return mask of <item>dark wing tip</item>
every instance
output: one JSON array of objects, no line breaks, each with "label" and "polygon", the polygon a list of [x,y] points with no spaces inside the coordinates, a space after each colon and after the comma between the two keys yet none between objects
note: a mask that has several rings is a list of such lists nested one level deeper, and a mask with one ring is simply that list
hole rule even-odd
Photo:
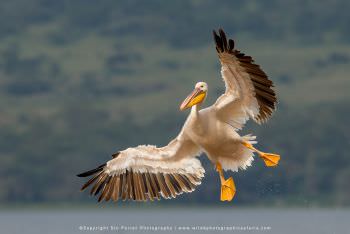
[{"label": "dark wing tip", "polygon": [[217,51],[219,52],[217,53],[220,53],[224,51],[222,41],[220,37],[218,35],[214,29],[213,31],[213,35],[216,46]]},{"label": "dark wing tip", "polygon": [[233,52],[234,46],[234,41],[231,39],[229,39],[229,47],[228,48],[229,52]]},{"label": "dark wing tip", "polygon": [[106,165],[106,163],[103,164],[94,169],[78,174],[77,177],[87,177],[92,175],[103,170],[103,169]]},{"label": "dark wing tip", "polygon": [[220,29],[218,30],[220,35],[223,34],[225,34],[223,29],[222,28],[218,28]]},{"label": "dark wing tip", "polygon": [[227,40],[226,35],[222,28],[221,29],[220,27],[219,32],[223,46],[223,48],[226,52],[228,50],[227,45]]},{"label": "dark wing tip", "polygon": [[219,34],[214,30],[213,29],[213,34],[216,45],[216,50],[217,48],[218,53],[229,52],[229,53],[233,53],[234,47],[234,41],[231,39],[227,40],[226,34],[222,28],[219,28],[218,32]]}]

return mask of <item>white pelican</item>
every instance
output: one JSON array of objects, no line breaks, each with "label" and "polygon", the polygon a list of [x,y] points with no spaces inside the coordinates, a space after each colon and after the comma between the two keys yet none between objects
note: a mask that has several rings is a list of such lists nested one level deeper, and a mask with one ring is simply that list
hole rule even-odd
[{"label": "white pelican", "polygon": [[112,155],[112,159],[106,163],[92,170],[79,174],[79,177],[93,176],[80,188],[83,190],[92,184],[91,195],[99,195],[98,201],[105,200],[130,200],[143,201],[164,198],[173,198],[184,192],[191,192],[200,184],[205,171],[197,157],[202,153],[206,154],[212,163],[215,164],[221,180],[221,201],[231,201],[235,195],[236,189],[232,177],[225,180],[222,169],[236,171],[240,169],[245,169],[252,164],[254,153],[257,153],[264,161],[266,166],[277,166],[280,156],[275,154],[263,153],[252,146],[256,143],[255,137],[250,135],[240,136],[237,132],[246,122],[250,118],[259,123],[265,122],[276,108],[276,96],[273,88],[273,83],[251,57],[246,55],[235,49],[233,40],[227,40],[224,32],[221,28],[218,33],[213,32],[216,48],[221,65],[221,74],[226,86],[225,93],[219,97],[211,107],[200,109],[207,95],[208,85],[204,82],[198,82],[193,91],[183,102],[180,106],[180,110],[191,108],[190,113],[178,136],[166,146],[160,148],[150,145],[143,145],[123,150]]}]

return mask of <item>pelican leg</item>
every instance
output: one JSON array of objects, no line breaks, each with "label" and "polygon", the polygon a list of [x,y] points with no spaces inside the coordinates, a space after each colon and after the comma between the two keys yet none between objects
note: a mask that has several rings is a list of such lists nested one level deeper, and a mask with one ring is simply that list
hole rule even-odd
[{"label": "pelican leg", "polygon": [[221,185],[221,193],[220,200],[223,201],[231,201],[233,198],[236,192],[236,189],[235,184],[232,177],[231,177],[226,180],[224,177],[221,164],[219,163],[216,164],[216,169],[218,172],[220,177]]},{"label": "pelican leg", "polygon": [[276,154],[262,152],[257,149],[253,147],[253,145],[246,141],[243,141],[242,144],[246,147],[255,152],[258,153],[259,157],[263,159],[267,167],[273,167],[278,165],[280,159],[280,155]]}]

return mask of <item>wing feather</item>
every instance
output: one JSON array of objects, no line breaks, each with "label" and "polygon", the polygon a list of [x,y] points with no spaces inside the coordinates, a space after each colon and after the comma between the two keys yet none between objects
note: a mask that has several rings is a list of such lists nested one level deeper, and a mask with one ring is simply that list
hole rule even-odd
[{"label": "wing feather", "polygon": [[276,107],[277,98],[274,90],[273,89],[273,83],[262,69],[254,61],[251,57],[244,54],[234,48],[234,41],[231,39],[227,40],[226,36],[223,30],[219,28],[219,35],[213,30],[214,39],[221,64],[221,72],[226,88],[225,93],[219,97],[214,106],[217,110],[218,116],[227,122],[232,124],[236,128],[240,129],[250,117],[259,123],[265,122],[272,114]]},{"label": "wing feather", "polygon": [[127,170],[125,174],[121,174],[120,177],[122,181],[121,186],[122,184],[121,189],[121,198],[124,202],[127,198],[127,182],[126,184],[127,176]]},{"label": "wing feather", "polygon": [[80,174],[77,176],[84,177],[92,176],[81,188],[81,191],[92,185],[91,194],[98,196],[98,201],[107,201],[111,200],[116,201],[120,199],[141,201],[152,200],[158,200],[162,197],[167,199],[174,198],[178,195],[184,192],[192,192],[198,184],[199,185],[204,174],[204,170],[199,160],[195,158],[200,152],[199,146],[197,146],[185,136],[181,133],[177,138],[170,142],[167,146],[160,148],[148,145],[129,148],[113,155],[113,159],[102,165],[96,168]]},{"label": "wing feather", "polygon": [[[112,199],[113,201],[113,197],[114,191],[118,189],[119,188],[119,184],[117,183],[117,179],[118,177],[117,176],[113,176],[112,179],[111,184],[110,182],[109,192],[106,198],[106,201],[108,201]],[[116,186],[111,186],[114,185]]]},{"label": "wing feather", "polygon": [[155,194],[150,182],[148,178],[147,179],[147,174],[142,174],[143,178],[144,176],[145,186],[147,190],[148,196],[148,198],[152,201],[153,201],[155,197]]}]

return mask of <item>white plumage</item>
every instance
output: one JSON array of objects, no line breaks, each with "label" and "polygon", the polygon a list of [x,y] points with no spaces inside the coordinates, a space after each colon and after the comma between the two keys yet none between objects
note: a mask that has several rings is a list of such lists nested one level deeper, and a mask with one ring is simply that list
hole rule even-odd
[{"label": "white plumage", "polygon": [[201,153],[205,153],[212,162],[216,164],[221,177],[222,185],[222,200],[232,200],[235,190],[232,178],[225,181],[221,169],[236,171],[247,168],[253,162],[253,153],[257,152],[264,160],[267,166],[277,165],[279,159],[278,155],[262,153],[251,145],[256,143],[255,136],[248,135],[241,137],[237,132],[246,122],[250,118],[259,123],[266,121],[271,115],[275,108],[276,98],[272,83],[258,65],[254,64],[253,59],[235,50],[233,40],[227,40],[224,32],[220,29],[218,36],[214,30],[214,37],[219,58],[222,66],[221,73],[226,89],[224,94],[220,96],[213,105],[204,109],[200,109],[209,89],[205,82],[198,82],[193,92],[184,101],[180,107],[181,111],[191,107],[191,111],[179,135],[166,146],[160,148],[150,145],[142,145],[120,151],[113,155],[113,159],[94,169],[78,175],[82,177],[93,176],[90,180],[83,185],[82,190],[93,184],[91,194],[96,195],[100,193],[99,201],[103,199],[108,200],[128,199],[135,200],[153,200],[161,197],[168,198],[175,197],[183,192],[191,192],[199,185],[204,174],[204,170],[197,158]]}]

